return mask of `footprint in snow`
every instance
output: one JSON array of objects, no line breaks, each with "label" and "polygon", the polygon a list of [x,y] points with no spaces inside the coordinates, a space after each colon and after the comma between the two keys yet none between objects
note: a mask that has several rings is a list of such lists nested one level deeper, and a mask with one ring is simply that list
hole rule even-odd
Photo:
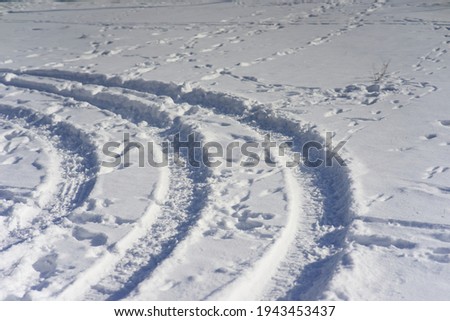
[{"label": "footprint in snow", "polygon": [[432,235],[434,238],[442,242],[449,243],[450,243],[450,234],[444,233],[436,233]]},{"label": "footprint in snow", "polygon": [[428,258],[429,259],[433,261],[438,263],[442,263],[447,264],[445,263],[450,263],[450,248],[443,247],[439,247],[439,248],[432,249],[431,251],[426,254]]},{"label": "footprint in snow", "polygon": [[55,253],[53,253],[42,257],[35,262],[32,266],[34,270],[40,273],[40,278],[47,278],[51,276],[56,272],[56,268],[57,266],[56,262],[58,255]]},{"label": "footprint in snow", "polygon": [[429,134],[422,136],[421,137],[422,140],[429,140],[433,139],[437,137],[437,135],[438,134],[433,133]]},{"label": "footprint in snow", "polygon": [[450,127],[450,120],[440,120],[439,123],[440,125],[446,127]]},{"label": "footprint in snow", "polygon": [[75,228],[72,233],[73,237],[79,241],[90,240],[90,243],[93,247],[105,245],[107,241],[108,237],[103,233],[97,233],[91,232],[84,228],[80,227],[75,227]]},{"label": "footprint in snow", "polygon": [[417,244],[403,239],[395,239],[391,237],[387,236],[369,235],[355,235],[354,238],[355,242],[361,245],[369,247],[375,246],[382,247],[387,247],[385,248],[394,247],[400,249],[412,249],[416,248]]},{"label": "footprint in snow", "polygon": [[426,170],[425,175],[424,174],[425,179],[430,179],[434,177],[437,174],[443,173],[450,169],[448,168],[450,167],[436,166],[434,167],[432,167]]},{"label": "footprint in snow", "polygon": [[395,196],[391,195],[385,195],[383,192],[372,197],[371,198],[367,203],[367,205],[368,207],[375,203],[376,202],[385,202],[393,198]]},{"label": "footprint in snow", "polygon": [[329,117],[339,114],[343,112],[343,109],[341,108],[332,108],[334,109],[330,110],[324,114],[324,117]]}]

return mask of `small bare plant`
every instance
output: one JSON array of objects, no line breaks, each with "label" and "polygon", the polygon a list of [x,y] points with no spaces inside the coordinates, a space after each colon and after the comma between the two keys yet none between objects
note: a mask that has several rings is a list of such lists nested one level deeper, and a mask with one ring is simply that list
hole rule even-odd
[{"label": "small bare plant", "polygon": [[376,69],[374,67],[373,75],[373,79],[374,83],[378,83],[384,79],[388,76],[388,70],[390,63],[390,61],[386,61],[382,63],[380,67]]}]

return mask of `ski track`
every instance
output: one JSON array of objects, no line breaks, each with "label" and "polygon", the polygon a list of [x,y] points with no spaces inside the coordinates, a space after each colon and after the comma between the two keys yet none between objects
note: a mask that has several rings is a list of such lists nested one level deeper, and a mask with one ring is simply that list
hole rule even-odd
[{"label": "ski track", "polygon": [[[337,166],[312,169],[301,167],[298,174],[288,169],[280,169],[285,182],[288,211],[287,221],[274,242],[266,242],[261,257],[239,267],[239,271],[248,268],[241,278],[231,272],[225,285],[205,294],[204,299],[213,298],[259,298],[312,299],[320,297],[342,253],[347,227],[352,217],[352,202],[350,181],[346,169]],[[323,141],[319,135],[295,122],[283,118],[263,106],[220,93],[207,92],[200,89],[184,92],[181,87],[156,81],[124,80],[119,77],[54,70],[36,70],[20,71],[1,69],[4,75],[0,81],[7,86],[15,86],[59,95],[101,106],[134,122],[146,121],[150,124],[168,125],[175,119],[182,122],[176,130],[196,131],[196,119],[185,114],[176,115],[174,111],[158,111],[158,106],[140,101],[139,96],[151,94],[170,97],[178,105],[184,106],[184,110],[191,110],[198,105],[204,110],[199,113],[213,118],[220,114],[229,119],[233,124],[253,133],[255,137],[261,137],[261,131],[292,138],[295,150],[299,150],[303,142],[310,140]],[[127,249],[135,245],[146,234],[143,230],[132,238],[117,245],[118,253],[109,252],[91,268],[83,273],[59,298],[80,298],[78,293],[89,293],[88,298],[106,297],[112,299],[124,298],[134,290],[138,284],[150,275],[158,264],[170,262],[170,251],[180,252],[198,237],[190,232],[200,229],[195,219],[182,227],[182,232],[176,240],[184,246],[174,244],[164,247],[159,254],[134,268],[129,274],[119,268],[133,257],[126,258]],[[251,293],[239,292],[241,282],[258,285],[258,291]],[[119,289],[107,290],[103,284],[109,283],[101,280],[121,280]],[[168,182],[164,181],[165,191],[156,196],[157,204],[163,204]],[[161,215],[161,205],[148,210],[147,217],[153,214]],[[204,209],[199,222],[208,224],[208,214]],[[199,195],[197,190],[195,197],[207,201],[208,195]],[[289,292],[281,283],[288,282]],[[198,132],[201,138],[206,132]],[[125,103],[131,107],[124,109]],[[119,274],[127,275],[120,279]],[[122,88],[121,94],[116,88]],[[208,115],[207,110],[215,114]],[[146,226],[151,226],[149,221]]]}]

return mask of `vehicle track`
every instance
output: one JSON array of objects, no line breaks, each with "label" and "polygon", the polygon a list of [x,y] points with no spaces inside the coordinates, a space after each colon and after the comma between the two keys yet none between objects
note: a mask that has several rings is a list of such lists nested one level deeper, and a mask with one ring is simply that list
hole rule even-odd
[{"label": "vehicle track", "polygon": [[41,212],[31,221],[29,226],[19,228],[11,231],[7,242],[2,244],[0,252],[6,251],[15,245],[28,240],[46,229],[49,225],[58,224],[76,208],[83,203],[95,184],[98,164],[95,148],[88,138],[84,133],[67,123],[61,122],[54,122],[50,117],[19,106],[14,107],[2,104],[0,108],[0,117],[21,127],[35,136],[41,137],[46,143],[51,145],[50,149],[54,151],[60,161],[59,167],[61,170],[57,193],[48,203],[42,206]]},{"label": "vehicle track", "polygon": [[[168,170],[163,168],[167,181],[163,184],[169,184],[170,190],[166,196],[156,201],[156,205],[149,209],[150,213],[145,214],[146,218],[146,223],[141,220],[126,237],[119,241],[120,244],[115,244],[111,252],[106,253],[95,265],[82,273],[77,280],[60,294],[60,298],[77,298],[88,292],[88,297],[92,299],[111,299],[123,296],[127,289],[139,279],[147,275],[147,271],[165,257],[189,229],[190,225],[195,221],[203,203],[203,199],[208,192],[204,185],[207,173],[204,168],[195,168],[187,169],[171,166],[172,173],[168,175]],[[79,102],[88,101],[98,108],[112,111],[136,124],[147,122],[162,128],[155,131],[165,137],[181,130],[182,124],[169,119],[167,113],[156,111],[156,102],[150,99],[146,101],[140,97],[125,95],[107,91],[97,96],[87,91],[73,91],[57,92],[58,85],[61,90],[64,86],[60,83],[54,83],[45,89],[45,84],[41,84],[39,92],[59,97],[74,99]],[[115,279],[115,283],[104,282],[96,285],[95,280],[107,277]],[[151,229],[151,235],[147,234],[146,227]],[[32,87],[21,84],[23,88]],[[94,91],[100,89],[95,85]],[[111,264],[115,271],[111,272]],[[139,253],[138,259],[134,256]],[[107,271],[113,274],[106,275]],[[157,143],[158,138],[154,137]],[[125,106],[130,107],[120,109]]]},{"label": "vehicle track", "polygon": [[[344,241],[347,227],[352,217],[351,183],[346,168],[335,166],[311,169],[300,165],[298,174],[278,167],[283,173],[288,203],[288,223],[277,235],[275,242],[262,243],[264,251],[258,259],[254,259],[249,262],[240,262],[225,279],[216,278],[217,282],[223,284],[213,289],[203,288],[203,299],[214,298],[234,299],[239,298],[268,298],[272,299],[281,298],[293,299],[306,298],[310,299],[319,298],[333,272],[345,245]],[[3,84],[49,92],[98,103],[96,95],[91,95],[89,99],[79,96],[86,91],[76,84],[76,89],[66,87],[62,88],[52,85],[46,85],[42,79],[58,79],[62,81],[78,82],[86,86],[94,85],[109,89],[118,87],[131,92],[137,96],[151,94],[171,97],[176,105],[182,105],[189,111],[196,106],[214,113],[211,118],[220,116],[242,129],[249,130],[261,138],[263,132],[289,137],[293,142],[293,151],[300,150],[303,143],[309,140],[323,142],[323,138],[313,131],[278,115],[263,106],[221,93],[207,92],[201,89],[195,89],[186,93],[178,86],[155,81],[135,80],[124,80],[119,77],[109,77],[105,75],[79,73],[55,70],[33,70],[25,71],[1,70],[15,75],[7,82],[3,76]],[[249,284],[259,284],[259,291],[252,293],[237,290]],[[201,214],[201,224],[209,224],[212,217],[210,210]],[[180,243],[186,249],[196,242],[196,236],[192,236],[193,241],[188,239]],[[282,253],[273,263],[274,255],[279,249]],[[123,298],[131,291],[115,297],[113,293],[110,298]],[[242,277],[238,277],[245,267],[249,267]],[[177,288],[170,283],[162,288]],[[205,208],[214,207],[214,202],[210,202]],[[266,261],[272,264],[268,272]],[[286,280],[289,286],[282,285],[282,280]],[[188,118],[187,115],[181,115],[179,119]],[[226,184],[219,185],[222,189],[227,188]],[[176,249],[183,252],[179,244]],[[120,106],[115,109],[120,114]],[[222,179],[216,174],[216,180]],[[132,282],[132,288],[138,285]],[[242,180],[238,175],[236,181]],[[148,276],[151,271],[144,273]]]}]

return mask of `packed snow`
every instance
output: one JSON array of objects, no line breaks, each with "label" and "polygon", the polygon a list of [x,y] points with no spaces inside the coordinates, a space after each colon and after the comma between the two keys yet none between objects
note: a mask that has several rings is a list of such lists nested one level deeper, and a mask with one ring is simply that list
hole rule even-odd
[{"label": "packed snow", "polygon": [[[0,2],[0,300],[450,300],[450,37],[450,3],[442,0],[239,0],[133,1],[32,1]],[[230,153],[195,164],[192,158],[205,160],[205,151],[173,153],[169,147],[176,137],[183,143],[193,139],[203,146],[221,146]],[[263,146],[269,138],[275,147],[268,152],[254,146]],[[314,153],[304,156],[305,146],[312,141]],[[310,166],[314,160],[325,160],[320,166]],[[247,146],[246,153],[235,146]]]}]

